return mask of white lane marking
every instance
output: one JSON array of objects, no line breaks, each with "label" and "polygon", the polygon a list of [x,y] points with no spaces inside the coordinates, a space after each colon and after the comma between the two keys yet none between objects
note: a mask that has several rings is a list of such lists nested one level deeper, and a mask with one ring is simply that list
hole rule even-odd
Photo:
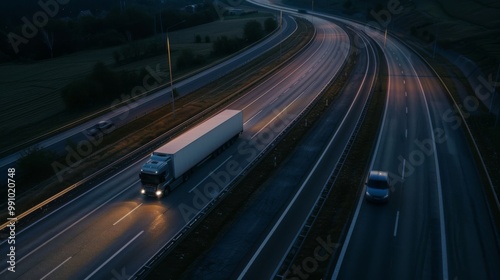
[{"label": "white lane marking", "polygon": [[408,114],[408,107],[406,107],[406,114]]},{"label": "white lane marking", "polygon": [[263,111],[262,109],[260,110],[245,122],[244,125],[245,125],[249,122],[259,114]]},{"label": "white lane marking", "polygon": [[196,185],[190,190],[189,191],[188,193],[190,193],[199,186],[207,179],[217,170],[223,165],[230,159],[232,158],[232,155],[230,156],[223,162],[219,165],[203,179]]},{"label": "white lane marking", "polygon": [[396,220],[394,229],[393,236],[396,237],[397,235],[398,224],[399,218],[399,211],[397,211]]},{"label": "white lane marking", "polygon": [[129,215],[138,208],[144,204],[142,203],[140,203],[140,204],[130,211],[124,216],[114,223],[113,226],[117,224]]},{"label": "white lane marking", "polygon": [[[448,271],[447,250],[446,229],[444,219],[444,211],[441,180],[440,173],[439,163],[438,159],[437,152],[433,153],[434,157],[434,162],[436,170],[436,174],[438,197],[439,210],[440,222],[440,237],[441,247],[442,267],[443,279],[448,279]],[[423,98],[429,123],[430,128],[433,147],[433,151],[437,151],[435,137],[433,132],[434,130],[428,103],[425,94],[421,81],[417,77],[417,80],[420,88],[420,92]],[[414,68],[410,62],[411,68],[416,77],[418,76]],[[400,51],[400,52],[404,54],[400,48],[396,46]],[[410,60],[405,54],[406,60],[411,61]]]},{"label": "white lane marking", "polygon": [[403,159],[402,176],[401,174],[402,179],[404,179],[405,169],[406,159]]},{"label": "white lane marking", "polygon": [[[66,228],[62,230],[48,240],[43,243],[25,255],[16,262],[18,263],[22,261],[29,256],[50,242],[55,239],[74,226],[92,214],[110,201],[114,199],[121,194],[126,191],[131,187],[139,182],[139,180],[138,180],[133,183],[100,205],[82,217]],[[0,274],[4,273],[8,269],[4,269]]]},{"label": "white lane marking", "polygon": [[291,102],[273,118],[267,123],[258,131],[249,139],[252,139],[258,135],[266,128],[276,119],[291,106],[297,101],[297,99],[301,98],[302,96],[305,92],[303,92],[300,94]]},{"label": "white lane marking", "polygon": [[71,259],[72,258],[71,256],[68,258],[56,267],[53,269],[48,273],[39,280],[42,280],[46,278],[55,271]]},{"label": "white lane marking", "polygon": [[405,90],[405,97],[407,97],[407,92]]},{"label": "white lane marking", "polygon": [[[99,184],[81,194],[60,207],[49,213],[45,216],[18,232],[16,232],[17,237],[20,233],[21,233],[27,230],[40,223],[44,220],[48,218],[79,199],[84,196],[91,192],[97,188],[118,176],[122,173],[126,171],[132,166],[133,166],[142,161],[146,160],[149,156],[149,155],[138,160],[131,164],[129,168],[123,169],[117,173],[108,178]],[[0,245],[7,242],[7,240],[3,240],[5,241],[0,242]],[[0,274],[4,272],[3,270]]]},{"label": "white lane marking", "polygon": [[103,263],[95,270],[88,276],[84,279],[86,280],[90,278],[98,271],[110,261],[117,255],[122,251],[131,243],[136,239],[143,233],[144,233],[144,229],[143,231],[139,232],[136,236],[129,241],[122,247],[116,252],[108,259]]},{"label": "white lane marking", "polygon": [[408,138],[408,129],[405,129],[405,138]]},{"label": "white lane marking", "polygon": [[405,80],[403,78],[403,84],[405,84]]}]

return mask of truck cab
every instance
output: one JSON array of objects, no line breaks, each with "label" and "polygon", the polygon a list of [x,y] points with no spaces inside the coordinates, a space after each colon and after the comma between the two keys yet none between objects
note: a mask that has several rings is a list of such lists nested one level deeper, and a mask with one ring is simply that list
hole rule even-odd
[{"label": "truck cab", "polygon": [[165,191],[169,192],[168,187],[166,191],[164,187],[167,187],[172,179],[171,168],[170,169],[171,161],[171,156],[164,154],[153,153],[150,158],[143,166],[139,175],[141,182],[141,193],[148,196],[158,197],[162,197]]}]

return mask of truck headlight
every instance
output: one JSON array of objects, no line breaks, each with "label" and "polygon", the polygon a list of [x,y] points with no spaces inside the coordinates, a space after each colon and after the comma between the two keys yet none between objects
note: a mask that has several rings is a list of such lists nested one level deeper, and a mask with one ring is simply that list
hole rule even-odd
[{"label": "truck headlight", "polygon": [[156,192],[156,196],[159,197],[161,197],[162,193],[162,191],[161,190],[157,190]]}]

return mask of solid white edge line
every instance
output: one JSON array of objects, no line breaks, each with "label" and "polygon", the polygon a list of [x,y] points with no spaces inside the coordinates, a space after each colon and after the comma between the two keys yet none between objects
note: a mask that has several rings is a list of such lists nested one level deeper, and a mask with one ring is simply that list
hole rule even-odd
[{"label": "solid white edge line", "polygon": [[399,211],[397,211],[395,223],[393,235],[395,238],[397,235],[398,224],[399,218]]},{"label": "solid white edge line", "polygon": [[67,262],[73,257],[71,256],[68,258],[60,264],[53,269],[51,271],[41,278],[39,279],[42,280],[46,278],[55,271]]},{"label": "solid white edge line", "polygon": [[93,276],[96,273],[104,266],[109,262],[117,255],[122,251],[143,233],[144,233],[144,229],[140,232],[117,251],[109,258],[104,262],[88,276],[84,279],[87,280]]},{"label": "solid white edge line", "polygon": [[140,203],[140,204],[130,211],[125,215],[113,224],[113,226],[117,224],[133,212],[138,208],[144,204],[142,203]]}]

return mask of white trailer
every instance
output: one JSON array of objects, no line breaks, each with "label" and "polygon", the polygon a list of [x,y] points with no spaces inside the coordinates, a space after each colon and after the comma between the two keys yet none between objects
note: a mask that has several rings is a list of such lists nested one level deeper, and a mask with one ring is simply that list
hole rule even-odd
[{"label": "white trailer", "polygon": [[187,179],[191,170],[209,156],[223,149],[237,139],[239,135],[243,130],[243,116],[242,111],[236,110],[225,110],[179,136],[153,152],[150,158],[143,166],[140,173],[141,183],[142,184],[141,193],[150,196],[155,196],[160,197],[169,192],[173,187]]}]

